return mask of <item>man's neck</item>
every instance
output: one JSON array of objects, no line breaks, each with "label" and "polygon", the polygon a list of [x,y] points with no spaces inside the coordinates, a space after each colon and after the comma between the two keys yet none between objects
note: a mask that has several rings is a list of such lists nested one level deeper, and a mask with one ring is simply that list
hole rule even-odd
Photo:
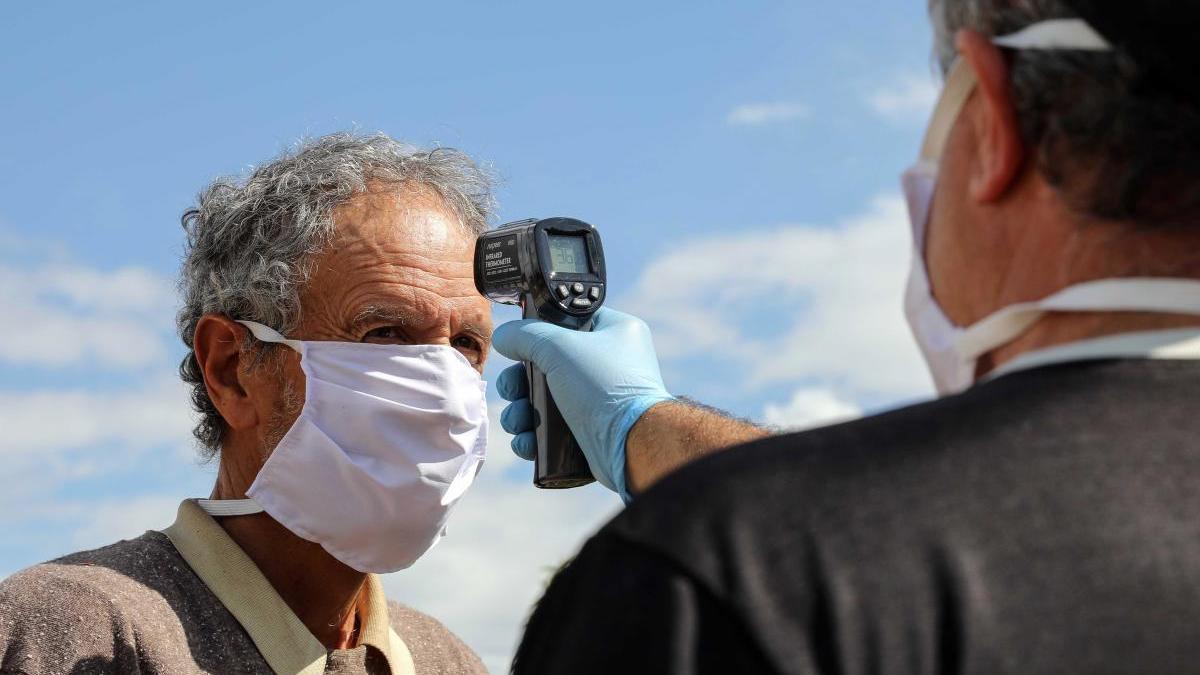
[{"label": "man's neck", "polygon": [[[361,614],[366,575],[347,566],[331,556],[318,545],[296,536],[267,514],[217,518],[217,522],[251,559],[289,607],[320,642],[330,649],[353,647],[357,642],[356,620]],[[227,461],[224,452],[211,498],[216,499],[245,499],[245,490],[252,482],[258,470]],[[239,457],[253,456],[249,449],[255,446],[244,441],[232,451]]]},{"label": "man's neck", "polygon": [[1200,316],[1154,313],[1126,312],[1096,312],[1079,314],[1055,313],[1046,315],[1024,334],[1015,340],[993,351],[980,360],[977,375],[981,377],[1010,361],[1026,353],[1078,341],[1124,333],[1172,329],[1196,326],[1200,328]]},{"label": "man's neck", "polygon": [[[343,649],[356,645],[359,619],[364,615],[366,574],[353,569],[334,558],[319,545],[300,538],[264,512],[253,515],[217,518],[217,522],[251,559],[289,607],[319,641],[329,649]],[[211,499],[243,499],[261,467],[258,450],[263,440],[252,436],[233,437],[232,433],[223,450]],[[229,458],[241,458],[240,463]]]},{"label": "man's neck", "polygon": [[366,574],[356,571],[332,557],[318,545],[299,538],[265,513],[255,515],[218,518],[218,523],[252,560],[285,602],[316,638],[329,649],[351,648],[357,644],[359,618],[364,614]]}]

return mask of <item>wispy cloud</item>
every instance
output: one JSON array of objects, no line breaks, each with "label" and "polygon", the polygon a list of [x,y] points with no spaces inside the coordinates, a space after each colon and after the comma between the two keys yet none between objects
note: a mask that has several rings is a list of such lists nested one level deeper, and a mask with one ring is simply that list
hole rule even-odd
[{"label": "wispy cloud", "polygon": [[3,463],[7,487],[0,495],[0,528],[10,533],[11,548],[0,552],[0,574],[83,547],[90,548],[140,534],[147,528],[169,525],[173,511],[163,504],[207,492],[213,477],[196,465],[191,430],[194,420],[186,387],[167,370],[158,372],[138,366],[128,373],[144,383],[112,386],[103,381],[65,383],[57,387],[15,387],[9,383],[0,393],[0,459]]},{"label": "wispy cloud", "polygon": [[136,537],[151,529],[160,529],[173,522],[181,499],[179,496],[166,496],[151,494],[143,494],[124,499],[102,501],[88,505],[85,513],[79,514],[80,525],[72,533],[73,546],[83,550],[107,545],[123,539]]},{"label": "wispy cloud", "polygon": [[761,126],[789,122],[806,118],[811,112],[806,105],[796,102],[766,102],[739,105],[729,112],[726,119],[727,123],[734,126]]},{"label": "wispy cloud", "polygon": [[868,94],[865,100],[871,110],[882,117],[895,122],[923,122],[930,116],[939,94],[939,88],[930,76],[923,76],[912,73],[904,73]]},{"label": "wispy cloud", "polygon": [[0,262],[0,315],[5,319],[0,325],[0,361],[26,366],[57,367],[81,363],[112,368],[140,367],[162,362],[168,352],[159,334],[169,329],[175,300],[172,284],[165,278],[141,268],[128,268],[106,271],[59,263],[19,266]]},{"label": "wispy cloud", "polygon": [[[73,546],[102,544],[108,534],[136,535],[149,524],[166,525],[170,520],[151,522],[173,491],[176,499],[196,493],[197,486],[212,480],[192,463],[192,413],[186,389],[174,373],[171,352],[174,291],[171,281],[142,267],[100,269],[73,261],[68,251],[55,244],[0,229],[0,366],[6,376],[0,391],[0,456],[5,468],[6,489],[0,495],[0,528],[9,533],[10,547],[0,550],[0,574],[67,552]],[[124,518],[126,506],[146,515],[135,520]],[[104,525],[102,516],[117,518]]]},{"label": "wispy cloud", "polygon": [[128,452],[159,445],[183,446],[189,443],[193,418],[185,386],[178,380],[164,377],[141,388],[130,390],[102,390],[82,388],[41,390],[0,391],[0,452],[0,458],[12,458],[22,454],[33,460],[47,453],[112,443]]},{"label": "wispy cloud", "polygon": [[790,400],[783,404],[768,404],[765,408],[763,421],[776,428],[792,431],[800,430],[850,420],[862,415],[862,410],[860,406],[828,388],[818,387],[807,387],[796,390]]},{"label": "wispy cloud", "polygon": [[[833,226],[791,225],[699,239],[675,248],[648,265],[621,304],[651,323],[662,358],[669,361],[696,356],[737,367],[741,386],[752,391],[769,385],[805,381],[836,383],[850,396],[875,394],[894,398],[928,393],[928,377],[903,319],[901,300],[908,266],[910,245],[904,202],[898,195],[890,194],[873,199],[863,213]],[[766,317],[784,327],[767,335],[757,328]],[[677,303],[677,297],[707,297],[704,306]]]}]

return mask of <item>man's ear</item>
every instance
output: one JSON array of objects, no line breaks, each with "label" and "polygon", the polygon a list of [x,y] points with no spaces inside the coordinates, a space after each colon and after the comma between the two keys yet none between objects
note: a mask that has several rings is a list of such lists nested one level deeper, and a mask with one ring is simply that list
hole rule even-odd
[{"label": "man's ear", "polygon": [[956,45],[959,53],[974,73],[978,84],[973,98],[975,102],[964,109],[964,114],[968,115],[976,147],[975,158],[971,165],[967,184],[970,196],[980,202],[994,202],[1002,198],[1015,183],[1021,174],[1025,158],[1025,148],[1013,100],[1009,76],[1009,66],[1002,51],[986,36],[976,30],[962,29],[956,36]]},{"label": "man's ear", "polygon": [[258,422],[257,413],[248,396],[241,379],[242,346],[246,330],[243,326],[224,316],[209,314],[201,317],[195,329],[193,347],[210,399],[231,429],[243,429],[255,427]]}]

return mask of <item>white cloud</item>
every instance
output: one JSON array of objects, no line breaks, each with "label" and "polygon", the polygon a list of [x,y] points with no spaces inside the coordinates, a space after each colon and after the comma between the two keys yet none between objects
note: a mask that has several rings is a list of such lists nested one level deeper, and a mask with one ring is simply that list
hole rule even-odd
[{"label": "white cloud", "polygon": [[127,499],[107,501],[83,505],[79,518],[84,522],[76,528],[72,535],[74,548],[84,550],[105,546],[124,539],[138,537],[148,530],[164,528],[173,522],[182,496],[135,495]]},{"label": "white cloud", "polygon": [[898,76],[892,81],[867,95],[867,104],[877,114],[887,119],[898,122],[920,122],[929,119],[939,94],[938,85],[928,76],[921,76],[910,72]]},{"label": "white cloud", "polygon": [[793,431],[817,427],[850,420],[861,416],[863,410],[855,403],[826,388],[803,388],[796,391],[788,402],[781,405],[769,404],[765,407],[763,421],[774,427]]},{"label": "white cloud", "polygon": [[145,269],[129,267],[109,272],[78,266],[59,264],[37,267],[22,267],[0,264],[0,316],[5,317],[0,327],[0,361],[44,367],[57,367],[81,363],[119,368],[135,368],[161,362],[168,354],[161,335],[170,327],[174,301],[173,288],[170,281]]},{"label": "white cloud", "polygon": [[12,535],[14,551],[0,560],[0,574],[76,550],[106,545],[170,523],[178,500],[205,491],[213,478],[194,464],[190,430],[193,420],[184,385],[165,376],[151,379],[144,387],[114,390],[78,387],[67,390],[0,391],[0,457],[5,473],[5,488],[0,494],[0,528]]},{"label": "white cloud", "polygon": [[173,306],[175,298],[170,280],[145,269],[136,267],[126,267],[109,272],[105,272],[81,266],[56,265],[38,271],[35,276],[35,284],[47,294],[63,297],[76,307],[85,307],[97,312],[156,313]]},{"label": "white cloud", "polygon": [[739,105],[728,114],[726,120],[728,124],[736,126],[758,126],[793,121],[807,117],[810,111],[806,105],[796,102],[774,102],[772,103],[756,103]]},{"label": "white cloud", "polygon": [[5,476],[9,483],[20,481],[15,493],[8,489],[0,495],[0,527],[5,531],[12,549],[24,550],[22,556],[0,558],[0,579],[20,568],[74,552],[107,546],[121,540],[138,537],[148,530],[165,528],[173,522],[179,502],[186,497],[206,494],[211,485],[211,477],[199,474],[180,480],[177,475],[168,481],[158,477],[127,488],[120,497],[80,496],[76,498],[60,493],[56,496],[54,483],[70,478],[69,472],[51,464],[24,468],[20,473]]},{"label": "white cloud", "polygon": [[[170,499],[179,500],[212,479],[189,465],[195,456],[191,435],[193,415],[183,383],[162,376],[136,389],[108,391],[79,388],[68,390],[0,391],[0,458],[5,470],[6,488],[0,494],[0,527],[17,528],[41,522],[61,536],[75,526],[80,527],[71,540],[87,548],[113,542],[104,535],[135,536],[151,526],[164,526],[172,520],[121,515],[122,508],[147,511],[165,501],[147,502],[147,494],[180,491]],[[67,542],[42,537],[22,563],[27,564],[66,552]],[[105,495],[122,494],[111,506]],[[125,488],[113,490],[114,482]]]},{"label": "white cloud", "polygon": [[113,443],[128,452],[164,444],[179,446],[188,444],[194,419],[184,383],[165,378],[150,381],[144,388],[127,391],[68,390],[0,391],[0,458],[44,458],[48,453]]},{"label": "white cloud", "polygon": [[410,569],[384,577],[389,597],[434,616],[459,635],[480,654],[492,672],[506,672],[527,616],[555,569],[573,555],[584,540],[621,507],[617,497],[598,485],[569,490],[540,490],[532,486],[532,465],[515,457],[509,447],[510,436],[499,429],[499,404],[492,411],[487,464],[452,516],[447,537]]},{"label": "white cloud", "polygon": [[[63,524],[88,515],[92,502],[50,497],[68,485],[83,485],[137,472],[149,450],[169,449],[170,456],[182,459],[191,455],[193,415],[187,391],[166,361],[166,338],[174,303],[174,289],[167,279],[141,268],[129,267],[105,271],[69,262],[71,257],[56,245],[0,231],[0,243],[13,244],[0,259],[0,361],[35,369],[84,364],[87,374],[104,367],[107,375],[119,370],[136,378],[134,384],[118,385],[106,380],[85,382],[77,380],[49,387],[34,379],[23,386],[6,382],[0,394],[0,455],[8,480],[0,501],[1,520],[8,523],[33,522],[48,518]],[[161,453],[152,459],[157,467],[168,458]],[[15,253],[23,262],[10,262]]]},{"label": "white cloud", "polygon": [[[700,239],[675,249],[650,264],[620,304],[646,319],[653,328],[661,357],[667,360],[695,356],[736,365],[742,376],[734,384],[753,390],[772,383],[818,380],[854,395],[909,396],[929,392],[928,377],[907,328],[901,309],[903,289],[911,254],[905,206],[900,196],[888,195],[875,198],[864,213],[832,227],[784,226]],[[784,328],[763,334],[755,327],[767,320]],[[680,297],[705,297],[704,304],[678,303]]]}]

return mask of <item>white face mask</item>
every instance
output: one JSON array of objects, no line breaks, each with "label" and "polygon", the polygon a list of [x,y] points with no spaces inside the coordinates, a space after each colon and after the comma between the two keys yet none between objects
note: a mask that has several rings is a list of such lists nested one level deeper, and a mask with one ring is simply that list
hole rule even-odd
[{"label": "white face mask", "polygon": [[[943,395],[961,392],[973,384],[979,358],[1020,336],[1047,312],[1136,311],[1200,314],[1200,281],[1179,279],[1105,279],[1071,286],[1041,300],[1007,307],[966,328],[955,325],[946,315],[932,293],[924,259],[925,237],[937,183],[940,160],[947,137],[976,83],[971,69],[960,61],[951,68],[925,139],[920,160],[903,175],[902,182],[913,232],[914,254],[905,300],[905,311],[911,330],[927,362],[938,392]],[[1073,18],[1037,23],[1015,34],[992,39],[995,44],[1015,49],[1061,49],[1108,51],[1112,48],[1087,23]]]},{"label": "white face mask", "polygon": [[293,341],[260,324],[241,320],[260,341],[286,344],[301,354],[301,366],[306,377],[306,399],[298,418],[277,445],[247,491],[248,500],[197,500],[207,513],[218,516],[242,515],[264,511],[296,535],[317,543],[338,560],[361,572],[387,573],[408,567],[441,539],[449,513],[473,481],[484,460],[487,432],[486,384],[462,354],[451,347],[439,345],[383,345],[341,342]]}]

